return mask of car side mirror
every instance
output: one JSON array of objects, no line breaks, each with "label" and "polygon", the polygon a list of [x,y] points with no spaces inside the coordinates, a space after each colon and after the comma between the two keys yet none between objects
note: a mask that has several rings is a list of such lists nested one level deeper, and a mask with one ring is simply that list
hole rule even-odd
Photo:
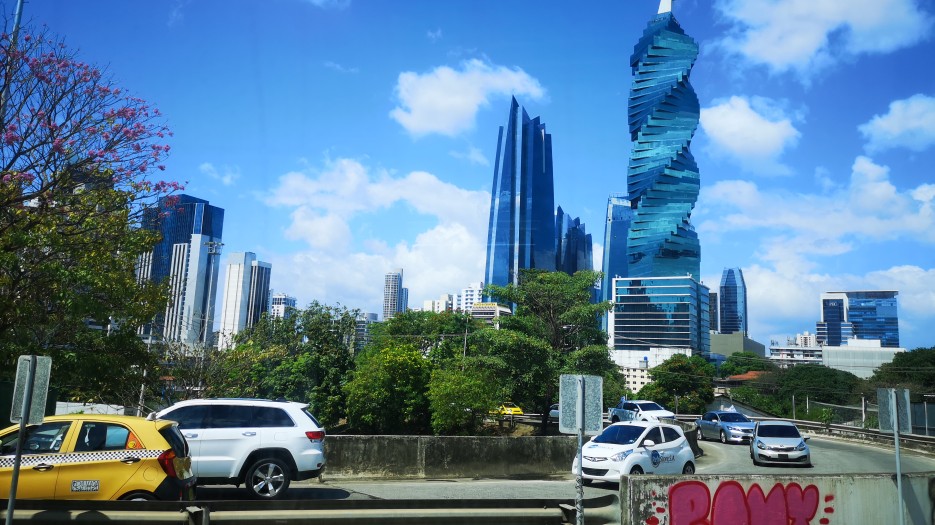
[{"label": "car side mirror", "polygon": [[643,441],[642,446],[647,448],[655,445],[656,443],[652,440],[648,439]]},{"label": "car side mirror", "polygon": [[804,436],[802,437],[803,441],[808,441],[810,438],[810,436]]}]

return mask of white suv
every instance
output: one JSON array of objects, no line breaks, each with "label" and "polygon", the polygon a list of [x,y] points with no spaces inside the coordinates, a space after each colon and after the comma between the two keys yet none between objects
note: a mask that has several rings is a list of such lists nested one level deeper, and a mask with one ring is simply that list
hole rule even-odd
[{"label": "white suv", "polygon": [[256,399],[195,399],[177,403],[149,417],[177,421],[191,449],[192,468],[199,485],[226,484],[244,485],[253,497],[261,499],[277,499],[282,497],[293,480],[304,480],[319,476],[325,465],[323,446],[326,433],[320,424],[308,410],[305,403]]}]

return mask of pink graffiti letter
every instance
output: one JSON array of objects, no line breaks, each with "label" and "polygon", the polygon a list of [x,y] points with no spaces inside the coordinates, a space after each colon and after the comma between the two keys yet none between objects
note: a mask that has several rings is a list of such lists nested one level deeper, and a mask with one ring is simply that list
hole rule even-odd
[{"label": "pink graffiti letter", "polygon": [[706,518],[709,512],[710,492],[705,484],[697,481],[684,481],[670,487],[668,496],[670,521],[670,525],[710,525]]},{"label": "pink graffiti letter", "polygon": [[810,485],[803,490],[797,483],[792,483],[787,486],[785,495],[788,517],[791,521],[792,525],[809,525],[810,521],[815,515],[817,510],[819,497],[818,490],[814,485]]},{"label": "pink graffiti letter", "polygon": [[762,489],[758,484],[754,484],[749,490],[747,494],[747,502],[751,518],[755,520],[756,525],[788,525],[785,492],[782,484],[776,483],[770,491],[768,496],[765,496]]},{"label": "pink graffiti letter", "polygon": [[712,514],[711,525],[751,525],[750,514],[743,487],[737,481],[728,481],[720,484],[715,493],[712,504]]}]

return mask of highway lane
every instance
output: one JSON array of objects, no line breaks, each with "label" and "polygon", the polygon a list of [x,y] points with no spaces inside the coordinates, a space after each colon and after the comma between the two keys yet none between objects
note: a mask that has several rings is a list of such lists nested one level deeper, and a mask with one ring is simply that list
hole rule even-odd
[{"label": "highway lane", "polygon": [[[575,479],[570,473],[546,479],[440,479],[414,480],[361,480],[329,479],[326,470],[323,482],[312,480],[294,483],[286,499],[303,500],[369,499],[574,499],[576,495]],[[698,474],[763,474],[792,475],[857,473],[895,473],[895,453],[893,447],[877,444],[871,445],[821,437],[812,437],[808,442],[812,452],[813,468],[770,466],[753,466],[747,445],[729,444],[707,441],[699,443],[706,454],[696,459]],[[902,450],[902,473],[935,472],[935,457]],[[247,498],[246,490],[228,486],[198,488],[198,500],[239,500]],[[617,485],[612,483],[596,483],[585,487],[585,499],[617,493]]]}]

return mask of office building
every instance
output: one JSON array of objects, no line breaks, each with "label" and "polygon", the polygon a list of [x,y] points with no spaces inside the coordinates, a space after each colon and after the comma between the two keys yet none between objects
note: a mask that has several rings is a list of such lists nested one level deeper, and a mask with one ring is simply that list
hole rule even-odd
[{"label": "office building", "polygon": [[877,340],[885,348],[899,348],[899,336],[896,291],[845,291],[822,293],[820,298],[821,304],[821,320],[816,324],[818,344],[831,346],[852,345],[854,340]]},{"label": "office building", "polygon": [[270,317],[275,318],[280,318],[285,319],[290,317],[296,308],[296,298],[283,293],[276,293],[271,296],[270,303]]},{"label": "office building", "polygon": [[746,289],[741,268],[724,268],[720,284],[719,306],[720,326],[719,333],[724,334],[741,333],[745,335],[748,333],[747,320],[747,306]]},{"label": "office building", "polygon": [[359,352],[371,341],[371,327],[373,324],[378,322],[378,315],[375,313],[359,313],[357,316],[355,326],[354,351]]},{"label": "office building", "polygon": [[632,217],[632,212],[629,201],[622,194],[611,194],[608,199],[604,241],[604,247],[602,267],[603,274],[602,287],[602,301],[613,301],[613,293],[612,280],[615,278],[628,276],[627,263],[627,238]]},{"label": "office building", "polygon": [[559,205],[556,212],[556,270],[572,275],[579,270],[593,271],[593,244],[591,235],[586,233],[585,225],[577,218],[570,218]]},{"label": "office building", "polygon": [[458,294],[456,308],[459,312],[470,313],[475,303],[483,300],[482,294],[483,294],[484,282],[476,282],[471,283]]},{"label": "office building", "polygon": [[514,97],[511,101],[509,118],[506,127],[500,126],[499,131],[491,199],[484,283],[501,286],[518,283],[520,269],[533,268],[556,271],[556,249],[555,216],[551,138],[539,117],[531,119]]},{"label": "office building", "polygon": [[166,311],[142,330],[144,336],[201,347],[213,345],[214,310],[221,253],[224,210],[210,205],[208,201],[182,194],[160,198],[158,207],[146,211],[143,218],[143,227],[160,233],[160,239],[151,253],[140,258],[137,278],[169,283],[169,301]]},{"label": "office building", "polygon": [[[691,353],[708,356],[710,349],[710,320],[709,289],[698,281],[700,277],[700,243],[690,219],[699,191],[699,173],[689,147],[699,120],[699,102],[688,79],[698,52],[698,44],[684,32],[671,12],[671,1],[662,0],[658,14],[650,22],[634,49],[630,62],[633,76],[629,98],[628,118],[631,146],[627,177],[627,198],[631,212],[627,237],[626,276],[612,279],[613,306],[607,321],[609,336],[608,345],[611,349],[644,352],[651,348],[690,349]],[[622,263],[610,260],[610,266]]]},{"label": "office building", "polygon": [[218,337],[218,349],[229,349],[233,343],[233,336],[246,328],[251,328],[259,321],[262,314],[268,311],[270,287],[271,265],[257,260],[256,255],[251,252],[235,252],[229,254],[226,274],[224,282],[224,293],[221,311],[221,322]]},{"label": "office building", "polygon": [[718,294],[715,292],[709,292],[709,308],[710,330],[714,333],[718,333],[720,329],[718,309]]},{"label": "office building", "polygon": [[403,286],[403,269],[398,269],[385,274],[383,310],[383,321],[389,320],[399,313],[404,312],[408,309],[408,289]]}]

